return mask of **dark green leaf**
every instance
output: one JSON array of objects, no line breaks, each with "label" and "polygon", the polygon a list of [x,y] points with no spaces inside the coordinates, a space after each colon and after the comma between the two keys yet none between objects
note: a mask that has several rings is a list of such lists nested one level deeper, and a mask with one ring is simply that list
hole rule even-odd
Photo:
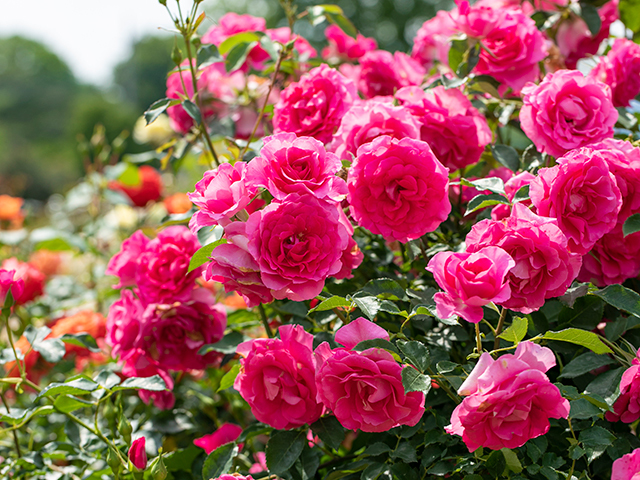
[{"label": "dark green leaf", "polygon": [[337,14],[331,14],[327,13],[326,17],[329,22],[338,26],[348,35],[355,39],[357,36],[357,30],[350,20],[341,13]]},{"label": "dark green leaf", "polygon": [[575,344],[588,348],[597,354],[612,353],[611,349],[603,343],[595,333],[573,328],[569,328],[558,332],[549,331],[544,334],[543,339],[564,341]]},{"label": "dark green leaf", "polygon": [[191,467],[195,459],[202,453],[202,449],[191,444],[188,448],[173,451],[163,456],[164,463],[168,471],[172,472],[181,470],[190,472],[192,469]]},{"label": "dark green leaf", "polygon": [[636,213],[628,217],[625,221],[623,225],[623,234],[626,238],[626,236],[640,231],[640,214]]},{"label": "dark green leaf", "polygon": [[337,419],[333,416],[326,416],[322,417],[311,425],[311,429],[315,435],[317,435],[326,445],[335,450],[338,450],[345,437],[345,430]]},{"label": "dark green leaf", "polygon": [[452,40],[448,55],[448,63],[451,70],[455,72],[463,61],[465,52],[469,49],[467,39],[463,40]]},{"label": "dark green leaf", "polygon": [[78,333],[76,334],[64,334],[60,339],[66,344],[70,344],[86,348],[93,352],[99,352],[101,351],[97,344],[95,339],[91,335],[87,333]]},{"label": "dark green leaf", "polygon": [[198,352],[199,355],[204,355],[210,352],[215,351],[225,354],[234,354],[238,345],[248,339],[241,332],[232,331],[216,343],[212,344],[204,345]]},{"label": "dark green leaf", "polygon": [[391,451],[391,447],[388,446],[388,445],[381,442],[377,442],[367,447],[364,453],[365,455],[376,456],[381,454],[386,453]]},{"label": "dark green leaf", "polygon": [[409,362],[416,367],[419,371],[424,373],[430,365],[430,353],[426,346],[420,342],[416,341],[406,341],[398,340],[397,346]]},{"label": "dark green leaf", "polygon": [[45,396],[54,396],[63,394],[78,395],[87,394],[95,390],[100,386],[91,379],[79,376],[68,380],[64,383],[51,383],[38,394],[38,398]]},{"label": "dark green leaf", "polygon": [[189,116],[194,120],[196,124],[200,124],[202,120],[200,111],[197,105],[190,100],[187,99],[182,102],[182,106]]},{"label": "dark green leaf", "polygon": [[238,447],[234,442],[218,447],[209,454],[204,463],[202,471],[202,479],[208,479],[219,478],[221,475],[229,473],[234,459],[238,452]]},{"label": "dark green leaf", "polygon": [[480,209],[499,204],[510,204],[510,202],[507,198],[502,195],[492,193],[492,194],[483,195],[483,194],[475,196],[468,204],[465,216],[470,214]]},{"label": "dark green leaf", "polygon": [[601,299],[593,295],[588,295],[577,298],[571,308],[566,307],[561,310],[558,316],[558,323],[561,328],[572,326],[586,330],[593,330],[602,320],[604,304]]},{"label": "dark green leaf", "polygon": [[122,383],[112,388],[112,391],[117,391],[129,389],[134,389],[138,390],[140,389],[152,391],[162,391],[167,390],[166,382],[158,375],[154,375],[150,377],[133,377],[125,379]]},{"label": "dark green leaf", "polygon": [[202,46],[197,55],[198,65],[202,66],[203,64],[208,63],[214,63],[223,61],[223,58],[219,52],[217,47],[213,44],[207,44]]},{"label": "dark green leaf", "polygon": [[279,431],[272,435],[267,444],[266,449],[266,462],[270,472],[280,475],[285,473],[296,461],[302,452],[306,441],[306,433],[301,431]]},{"label": "dark green leaf", "polygon": [[600,32],[601,26],[601,19],[596,7],[590,4],[580,2],[581,11],[580,15],[587,25],[592,36],[595,37]]},{"label": "dark green leaf", "polygon": [[594,292],[594,294],[602,299],[609,304],[619,309],[640,317],[640,295],[634,291],[617,284],[607,286],[603,289]]},{"label": "dark green leaf", "polygon": [[406,296],[405,291],[396,281],[388,278],[380,278],[378,279],[371,280],[363,287],[362,291],[375,296],[382,295],[393,295],[399,299],[403,299]]},{"label": "dark green leaf", "polygon": [[202,247],[195,252],[192,257],[189,266],[188,273],[203,265],[208,262],[213,251],[217,246],[228,243],[224,238],[208,244]]},{"label": "dark green leaf", "polygon": [[612,358],[607,355],[597,355],[592,352],[587,352],[577,357],[567,364],[563,368],[559,378],[574,378],[583,375],[603,366],[614,364],[615,362]]},{"label": "dark green leaf", "polygon": [[402,381],[405,393],[416,392],[422,392],[426,395],[431,388],[431,379],[428,375],[420,374],[417,370],[410,366],[407,366],[402,369]]},{"label": "dark green leaf", "polygon": [[516,344],[523,340],[527,333],[528,329],[528,322],[527,318],[523,317],[515,317],[513,320],[512,325],[503,332],[498,337],[513,343]]},{"label": "dark green leaf", "polygon": [[495,478],[501,476],[504,471],[506,467],[506,462],[504,454],[499,450],[493,451],[487,460],[485,465],[490,474]]},{"label": "dark green leaf", "polygon": [[320,464],[320,460],[321,452],[317,449],[315,449],[305,446],[302,453],[298,459],[294,464],[294,468],[291,469],[290,472],[295,480],[312,480],[316,473]]},{"label": "dark green leaf", "polygon": [[238,374],[240,370],[240,364],[236,364],[221,378],[220,385],[217,391],[219,392],[231,387],[232,387]]},{"label": "dark green leaf", "polygon": [[320,302],[317,306],[309,310],[309,314],[317,311],[319,312],[331,310],[338,307],[347,307],[351,306],[351,302],[343,297],[338,296],[334,296]]},{"label": "dark green leaf", "polygon": [[358,306],[363,313],[369,320],[373,321],[377,314],[380,308],[381,301],[377,297],[369,296],[362,297],[352,297],[352,301]]},{"label": "dark green leaf", "polygon": [[360,480],[375,480],[380,477],[381,474],[389,469],[389,465],[383,463],[375,462],[368,465],[364,470],[361,475]]},{"label": "dark green leaf", "polygon": [[579,398],[570,402],[570,412],[569,417],[572,419],[588,419],[602,414],[602,410],[591,403],[587,400],[583,398]]},{"label": "dark green leaf", "polygon": [[513,203],[516,203],[525,201],[530,199],[529,191],[530,187],[529,185],[522,186],[515,194],[513,199]]},{"label": "dark green leaf", "polygon": [[249,53],[258,43],[256,40],[251,42],[246,42],[240,43],[234,46],[231,50],[227,56],[225,60],[225,67],[227,72],[233,72],[241,68],[245,61]]},{"label": "dark green leaf", "polygon": [[485,93],[487,93],[495,98],[502,98],[497,88],[500,86],[500,82],[488,75],[474,75],[472,81],[471,85],[473,88]]},{"label": "dark green leaf", "polygon": [[514,172],[518,171],[520,164],[520,160],[517,151],[513,147],[505,145],[496,145],[491,147],[492,153],[495,159],[504,166],[508,168]]},{"label": "dark green leaf", "polygon": [[598,395],[610,403],[612,403],[620,383],[620,380],[624,371],[623,366],[621,368],[610,370],[599,375],[586,387],[584,393],[588,395]]},{"label": "dark green leaf", "polygon": [[578,438],[579,441],[583,446],[586,452],[587,460],[589,463],[604,453],[607,447],[611,445],[616,438],[610,431],[598,426],[595,426],[581,431]]},{"label": "dark green leaf", "polygon": [[147,125],[148,125],[157,119],[161,114],[165,112],[168,107],[174,104],[179,103],[179,101],[174,99],[164,98],[153,103],[144,113],[144,117]]},{"label": "dark green leaf", "polygon": [[408,463],[412,463],[417,461],[416,448],[407,441],[403,441],[398,447],[397,449],[392,451],[390,455],[392,459],[400,459]]}]

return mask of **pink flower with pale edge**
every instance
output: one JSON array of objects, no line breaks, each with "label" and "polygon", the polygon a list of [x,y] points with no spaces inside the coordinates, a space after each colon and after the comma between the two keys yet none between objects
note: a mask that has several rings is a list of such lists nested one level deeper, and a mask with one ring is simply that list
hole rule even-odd
[{"label": "pink flower with pale edge", "polygon": [[606,161],[597,150],[584,148],[573,150],[558,160],[559,165],[549,168],[540,169],[537,178],[530,183],[530,197],[539,215],[556,218],[559,226],[568,239],[569,250],[582,255],[587,253],[599,239],[614,228],[618,220],[618,214],[622,205],[622,197],[614,176],[610,172]]},{"label": "pink flower with pale edge", "polygon": [[550,427],[549,418],[567,418],[569,413],[569,402],[561,396],[559,389],[551,383],[545,372],[556,364],[553,352],[549,349],[530,342],[520,342],[514,354],[503,355],[495,361],[488,352],[483,353],[474,369],[458,390],[458,394],[467,397],[455,409],[451,418],[451,424],[444,429],[450,434],[460,435],[471,453],[481,447],[497,450],[504,448],[516,448],[525,444],[528,440],[546,434]]},{"label": "pink flower with pale edge", "polygon": [[429,144],[436,157],[452,172],[478,162],[485,148],[492,140],[492,134],[485,118],[471,103],[467,97],[458,89],[446,89],[442,85],[426,91],[418,87],[404,87],[396,93],[395,98],[415,116],[420,125],[420,138]]},{"label": "pink flower with pale edge", "polygon": [[0,309],[5,304],[7,293],[11,292],[14,299],[23,295],[24,287],[24,281],[15,277],[15,270],[9,270],[2,268],[0,271]]},{"label": "pink flower with pale edge", "polygon": [[346,196],[347,190],[345,181],[335,175],[342,166],[338,157],[334,154],[326,151],[322,143],[311,137],[297,137],[292,133],[279,133],[264,139],[264,144],[259,157],[254,158],[249,164],[247,178],[252,186],[266,188],[276,199],[282,199],[290,193],[310,194],[316,197],[339,202]]},{"label": "pink flower with pale edge", "polygon": [[467,251],[472,253],[488,246],[497,246],[506,251],[517,264],[509,271],[508,278],[512,298],[500,304],[505,307],[522,313],[531,313],[544,305],[545,299],[555,297],[564,294],[578,274],[581,264],[581,256],[568,250],[568,240],[558,226],[556,219],[536,215],[523,205],[517,202],[514,206],[510,217],[501,221],[484,220],[476,224],[466,237]]},{"label": "pink flower with pale edge", "polygon": [[606,84],[611,88],[614,107],[626,107],[640,92],[640,46],[632,41],[625,39],[616,39],[611,49],[606,56],[602,58],[600,62],[589,74],[591,76]]},{"label": "pink flower with pale edge", "polygon": [[322,50],[322,58],[326,60],[335,61],[343,60],[347,61],[356,60],[363,56],[367,52],[377,49],[377,44],[376,39],[365,37],[359,33],[355,39],[343,32],[341,28],[336,25],[330,25],[325,30],[325,35],[330,45]]},{"label": "pink flower with pale edge", "polygon": [[311,424],[322,415],[323,405],[316,400],[315,361],[313,354],[313,336],[298,325],[284,325],[279,328],[280,338],[250,340],[239,345],[236,351],[243,357],[240,362],[240,372],[234,381],[234,387],[248,403],[256,419],[279,430],[297,428],[305,424]]},{"label": "pink flower with pale edge", "polygon": [[448,56],[450,45],[450,38],[457,33],[455,19],[457,16],[457,11],[446,12],[440,9],[434,17],[424,22],[424,23],[417,32],[411,54],[411,57],[418,61],[426,69],[430,69],[436,61],[444,65],[448,65]]},{"label": "pink flower with pale edge", "polygon": [[408,138],[420,139],[420,125],[417,118],[412,115],[410,109],[403,106],[395,106],[389,101],[378,99],[361,102],[357,102],[343,117],[338,130],[335,134],[328,149],[334,152],[340,159],[351,160],[356,154],[359,147],[370,142],[383,135],[387,135],[397,139]]},{"label": "pink flower with pale edge", "polygon": [[366,53],[360,60],[358,87],[366,98],[372,98],[378,96],[391,96],[399,89],[406,86],[420,85],[427,71],[416,60],[401,52],[392,53],[382,50],[375,50]]},{"label": "pink flower with pale edge", "polygon": [[247,163],[239,161],[233,165],[226,163],[221,164],[218,168],[204,172],[203,178],[196,183],[194,192],[186,194],[189,198],[199,209],[192,217],[188,226],[195,235],[201,227],[219,225],[225,226],[230,222],[232,217],[247,207],[259,190],[247,181]]},{"label": "pink flower with pale edge", "polygon": [[615,460],[612,465],[612,469],[611,480],[638,480],[640,477],[640,448],[634,450],[630,453],[622,456],[622,457]]},{"label": "pink flower with pale edge", "polygon": [[141,437],[133,441],[128,452],[129,459],[134,466],[139,470],[143,470],[146,468],[148,459],[145,448],[145,437]]},{"label": "pink flower with pale edge", "polygon": [[[16,305],[22,305],[35,299],[44,293],[44,287],[46,279],[45,275],[28,262],[20,262],[17,258],[13,257],[5,260],[1,263],[0,269],[7,271],[13,271],[13,283],[7,274],[4,275],[3,283],[8,286],[0,286],[0,299],[6,298],[6,292],[10,286],[14,300]],[[3,295],[2,291],[6,288],[7,288]],[[22,284],[22,289],[20,286],[20,281]]]},{"label": "pink flower with pale edge", "polygon": [[302,77],[300,81],[291,83],[282,93],[280,99],[274,108],[274,115],[273,120],[275,133],[284,132],[290,132],[300,136],[311,136],[323,143],[329,142],[343,117],[358,97],[357,91],[353,82],[334,69],[324,64],[319,67],[313,69]]},{"label": "pink flower with pale edge", "polygon": [[448,198],[448,171],[437,159],[426,142],[406,138],[398,140],[387,135],[383,135],[360,147],[349,172],[348,183],[348,200],[352,214],[357,223],[373,233],[383,235],[386,239],[404,242],[417,238],[436,229],[447,217],[451,210],[451,205]]},{"label": "pink flower with pale edge", "polygon": [[327,278],[343,271],[342,257],[349,248],[349,228],[343,223],[344,216],[337,204],[320,199],[308,194],[304,195],[292,193],[280,201],[274,201],[262,211],[254,212],[246,222],[246,236],[248,240],[248,251],[259,265],[261,278],[265,286],[269,288],[276,299],[286,298],[296,301],[308,300],[318,295],[322,289]]},{"label": "pink flower with pale edge", "polygon": [[193,441],[194,445],[204,449],[206,454],[208,455],[217,448],[228,443],[234,442],[239,437],[243,430],[239,425],[228,423],[224,423],[212,433],[196,439]]},{"label": "pink flower with pale edge", "polygon": [[560,70],[552,74],[548,74],[540,85],[528,84],[522,91],[524,104],[520,112],[521,127],[540,151],[556,157],[564,155],[567,151],[609,138],[613,136],[613,128],[619,115],[611,100],[611,91],[608,86],[590,77],[586,77],[579,71]]},{"label": "pink flower with pale edge", "polygon": [[332,350],[325,341],[315,351],[317,362],[316,379],[318,387],[318,397],[345,428],[370,432],[383,432],[400,425],[414,426],[420,419],[424,411],[424,394],[420,392],[412,392],[405,394],[402,382],[402,368],[388,351],[373,347],[362,352],[350,350],[361,341],[377,338],[389,339],[388,333],[382,328],[363,318],[359,318],[339,329],[336,333],[336,341],[346,347]]},{"label": "pink flower with pale edge", "polygon": [[437,309],[437,313],[440,318],[448,318],[454,315],[458,315],[470,322],[477,323],[481,321],[484,315],[482,307],[491,302],[500,303],[509,299],[511,295],[510,287],[507,281],[507,274],[515,265],[514,259],[499,247],[485,247],[474,253],[465,253],[443,252],[437,253],[430,261],[426,269],[434,274],[437,283],[445,292],[436,293],[434,297]]}]

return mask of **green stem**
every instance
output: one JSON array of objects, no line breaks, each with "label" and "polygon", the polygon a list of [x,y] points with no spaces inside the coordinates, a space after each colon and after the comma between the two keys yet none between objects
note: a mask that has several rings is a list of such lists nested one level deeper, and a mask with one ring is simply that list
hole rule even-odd
[{"label": "green stem", "polygon": [[267,334],[268,338],[272,338],[275,336],[274,335],[270,327],[268,319],[263,305],[259,303],[258,308],[263,325]]},{"label": "green stem", "polygon": [[[16,449],[16,451],[18,458],[22,458],[21,450],[17,433],[17,430],[13,430],[13,434],[14,442]],[[10,413],[10,408],[5,399],[3,392],[0,389],[0,399],[5,407],[7,411],[7,413]]]},{"label": "green stem", "polygon": [[504,307],[502,307],[502,309],[497,327],[495,331],[495,337],[493,349],[494,351],[498,349],[500,341],[499,337],[497,337],[501,334],[504,324],[508,310]]},{"label": "green stem", "polygon": [[477,353],[480,354],[482,353],[482,349],[481,336],[480,332],[479,323],[475,323],[476,343]]}]

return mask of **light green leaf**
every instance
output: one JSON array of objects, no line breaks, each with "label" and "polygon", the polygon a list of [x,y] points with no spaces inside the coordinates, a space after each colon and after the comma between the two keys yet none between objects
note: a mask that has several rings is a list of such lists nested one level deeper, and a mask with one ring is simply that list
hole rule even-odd
[{"label": "light green leaf", "polygon": [[575,328],[570,328],[557,332],[549,331],[544,334],[543,339],[554,340],[567,342],[579,345],[587,348],[591,350],[596,354],[613,353],[609,347],[605,345],[595,333]]},{"label": "light green leaf", "polygon": [[499,335],[498,337],[513,343],[516,344],[523,340],[527,333],[528,329],[528,322],[527,318],[519,317],[515,317],[513,320],[512,325]]},{"label": "light green leaf", "polygon": [[233,386],[236,378],[240,371],[240,364],[236,364],[221,378],[220,385],[217,391],[218,392],[225,390]]},{"label": "light green leaf", "polygon": [[210,261],[210,256],[215,248],[220,245],[228,243],[224,238],[206,245],[197,250],[193,255],[190,262],[189,266],[188,273]]}]

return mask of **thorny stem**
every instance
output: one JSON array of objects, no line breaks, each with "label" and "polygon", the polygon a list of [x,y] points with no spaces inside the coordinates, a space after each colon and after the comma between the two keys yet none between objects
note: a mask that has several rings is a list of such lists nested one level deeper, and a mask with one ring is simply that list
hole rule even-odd
[{"label": "thorny stem", "polygon": [[273,332],[271,330],[267,316],[263,305],[259,303],[258,308],[263,325],[267,334],[268,338],[273,338],[274,336]]},{"label": "thorny stem", "polygon": [[498,325],[495,331],[495,336],[494,345],[493,347],[494,351],[498,349],[500,341],[498,337],[502,331],[508,310],[504,307],[502,307],[502,310],[499,318]]}]

